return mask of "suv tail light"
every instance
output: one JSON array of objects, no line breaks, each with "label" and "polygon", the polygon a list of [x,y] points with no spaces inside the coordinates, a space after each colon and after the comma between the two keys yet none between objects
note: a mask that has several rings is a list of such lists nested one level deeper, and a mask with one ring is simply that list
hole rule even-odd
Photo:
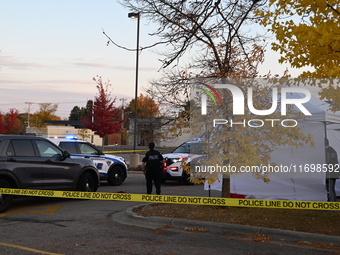
[{"label": "suv tail light", "polygon": [[[173,171],[178,171],[179,169],[179,167],[177,166],[170,166],[173,164],[177,162],[181,162],[185,160],[183,157],[179,157],[181,158],[165,158],[163,165],[163,169],[164,171],[168,170]],[[170,168],[167,168],[168,167]]]}]

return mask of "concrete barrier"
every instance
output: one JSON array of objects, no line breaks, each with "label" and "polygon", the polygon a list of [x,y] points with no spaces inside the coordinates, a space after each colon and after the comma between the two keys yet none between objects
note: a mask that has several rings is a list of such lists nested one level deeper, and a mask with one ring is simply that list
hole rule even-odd
[{"label": "concrete barrier", "polygon": [[130,154],[130,163],[129,167],[132,168],[136,169],[140,163],[140,155],[136,153],[132,154]]}]

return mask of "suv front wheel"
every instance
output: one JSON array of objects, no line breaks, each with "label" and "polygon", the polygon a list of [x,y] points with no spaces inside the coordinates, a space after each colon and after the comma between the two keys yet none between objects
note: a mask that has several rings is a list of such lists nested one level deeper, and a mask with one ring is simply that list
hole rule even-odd
[{"label": "suv front wheel", "polygon": [[125,175],[124,170],[122,167],[118,166],[114,166],[110,172],[109,173],[108,180],[108,184],[113,186],[117,186],[122,184],[125,179]]},{"label": "suv front wheel", "polygon": [[87,172],[87,173],[82,174],[79,180],[78,185],[78,190],[80,191],[91,192],[95,192],[97,189],[95,184],[95,180],[92,175],[92,174]]}]

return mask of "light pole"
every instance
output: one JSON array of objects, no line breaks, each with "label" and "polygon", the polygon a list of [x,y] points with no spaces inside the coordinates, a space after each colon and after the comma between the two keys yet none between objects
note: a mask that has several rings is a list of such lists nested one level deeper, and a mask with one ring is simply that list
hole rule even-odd
[{"label": "light pole", "polygon": [[139,37],[140,31],[139,33],[140,27],[140,13],[135,13],[131,12],[133,13],[128,13],[128,17],[131,18],[137,18],[137,37],[136,56],[136,65],[135,84],[135,104],[134,113],[135,111],[134,118],[134,135],[133,154],[131,155],[130,166],[132,168],[138,169],[137,168],[139,164],[139,156],[136,152],[137,134],[137,107],[138,101],[137,103],[138,93],[138,80],[139,60]]},{"label": "light pole", "polygon": [[140,13],[135,13],[131,12],[133,13],[128,13],[128,17],[131,18],[137,18],[137,37],[136,56],[136,63],[135,89],[135,104],[134,113],[135,111],[134,118],[134,140],[133,149],[134,153],[136,153],[137,133],[137,109],[138,85],[138,80],[139,60],[139,47],[140,21]]}]

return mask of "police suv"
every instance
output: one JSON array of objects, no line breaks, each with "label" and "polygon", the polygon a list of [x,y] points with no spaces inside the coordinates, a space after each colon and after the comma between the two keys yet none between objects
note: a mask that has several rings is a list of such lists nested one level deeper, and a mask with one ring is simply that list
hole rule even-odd
[{"label": "police suv", "polygon": [[188,141],[182,144],[178,147],[171,153],[163,155],[165,162],[164,164],[162,182],[164,182],[167,180],[177,180],[186,184],[190,183],[189,179],[190,175],[183,170],[182,165],[183,162],[188,163],[200,158],[204,155],[203,150],[203,143],[198,139],[192,141]]},{"label": "police suv", "polygon": [[87,158],[92,160],[95,164],[99,172],[101,180],[107,180],[109,185],[117,186],[123,183],[127,176],[127,170],[128,168],[124,159],[124,158],[117,156],[105,154],[100,150],[93,145],[88,142],[74,138],[47,138],[51,141],[60,147],[64,150],[70,153],[72,158]]}]

